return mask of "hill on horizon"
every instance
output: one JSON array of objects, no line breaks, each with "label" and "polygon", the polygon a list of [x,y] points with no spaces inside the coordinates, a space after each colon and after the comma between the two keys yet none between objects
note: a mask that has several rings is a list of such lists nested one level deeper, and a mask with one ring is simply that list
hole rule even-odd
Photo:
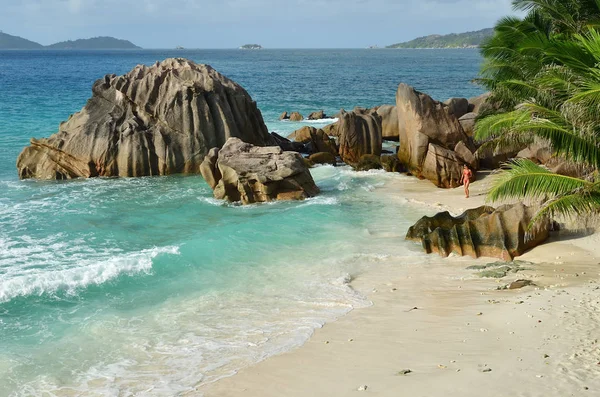
[{"label": "hill on horizon", "polygon": [[112,38],[114,37],[103,36],[86,39],[80,39],[72,41],[70,40],[61,42],[46,46],[45,48],[52,49],[139,49],[142,47],[139,47],[127,40]]},{"label": "hill on horizon", "polygon": [[45,48],[41,44],[22,38],[18,36],[13,36],[6,33],[0,31],[0,49],[40,49]]},{"label": "hill on horizon", "polygon": [[0,49],[140,49],[141,47],[137,46],[129,41],[115,38],[107,36],[95,37],[87,39],[70,40],[57,43],[46,46],[40,44],[23,38],[18,36],[13,36],[0,31]]},{"label": "hill on horizon", "polygon": [[432,35],[420,37],[410,41],[390,45],[385,48],[467,48],[480,46],[483,41],[489,37],[493,36],[494,32],[493,27],[481,30],[456,34],[455,33],[444,35]]}]

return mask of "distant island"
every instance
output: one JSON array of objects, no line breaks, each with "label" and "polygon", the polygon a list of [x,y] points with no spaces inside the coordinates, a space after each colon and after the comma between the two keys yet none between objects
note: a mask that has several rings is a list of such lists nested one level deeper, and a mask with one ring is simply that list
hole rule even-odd
[{"label": "distant island", "polygon": [[484,40],[494,35],[494,31],[492,28],[482,30],[457,34],[439,35],[431,35],[417,38],[411,41],[393,44],[385,48],[472,48],[479,47]]},{"label": "distant island", "polygon": [[92,49],[141,49],[139,47],[129,41],[110,37],[96,37],[88,39],[82,39],[65,41],[45,46],[35,42],[19,37],[0,32],[0,49]]},{"label": "distant island", "polygon": [[239,49],[246,50],[256,50],[263,49],[263,47],[261,45],[257,44],[246,44],[240,47],[239,48]]},{"label": "distant island", "polygon": [[45,47],[40,44],[20,37],[7,34],[0,31],[0,49],[41,49]]},{"label": "distant island", "polygon": [[88,39],[80,39],[73,41],[69,40],[53,44],[45,47],[49,49],[141,49],[139,47],[129,41],[106,36],[104,37],[96,37]]}]

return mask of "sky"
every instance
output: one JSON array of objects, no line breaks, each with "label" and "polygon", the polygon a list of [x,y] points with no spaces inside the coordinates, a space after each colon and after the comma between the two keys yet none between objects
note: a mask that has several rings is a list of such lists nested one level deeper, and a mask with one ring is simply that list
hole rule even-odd
[{"label": "sky", "polygon": [[99,36],[111,36],[128,40],[144,48],[172,48],[179,45],[188,48],[235,48],[246,43],[257,43],[266,48],[362,48],[372,45],[383,46],[431,34],[457,33],[492,27],[500,17],[512,14],[511,0],[0,0],[0,31],[47,45],[60,41]]}]

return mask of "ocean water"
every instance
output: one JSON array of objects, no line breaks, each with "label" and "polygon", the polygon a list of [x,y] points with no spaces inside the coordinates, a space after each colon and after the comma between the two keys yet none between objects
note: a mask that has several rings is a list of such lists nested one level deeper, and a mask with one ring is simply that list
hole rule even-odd
[{"label": "ocean water", "polygon": [[204,382],[214,381],[267,357],[302,345],[315,329],[355,308],[369,306],[369,301],[351,288],[349,281],[385,261],[428,261],[416,246],[402,241],[407,227],[421,215],[407,207],[386,201],[377,189],[403,176],[378,172],[353,172],[347,167],[322,166],[311,171],[323,194],[303,202],[284,202],[242,207],[212,199],[212,192],[200,176],[78,180],[63,182],[18,181],[15,160],[30,137],[44,137],[56,132],[58,124],[83,107],[95,80],[108,73],[123,74],[136,65],[178,56],[209,64],[245,87],[257,103],[270,130],[286,134],[307,123],[278,122],[277,118],[284,111],[299,111],[305,115],[320,108],[329,114],[356,106],[368,107],[394,102],[397,83],[406,82],[442,101],[452,96],[475,96],[482,91],[470,82],[477,74],[481,59],[476,50],[254,50],[142,51],[0,51],[0,396],[172,396],[187,392]]}]

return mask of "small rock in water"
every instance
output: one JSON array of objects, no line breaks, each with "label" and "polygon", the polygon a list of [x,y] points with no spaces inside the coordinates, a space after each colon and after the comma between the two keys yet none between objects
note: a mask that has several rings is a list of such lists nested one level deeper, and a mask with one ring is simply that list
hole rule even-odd
[{"label": "small rock in water", "polygon": [[350,342],[351,342],[355,341],[351,338],[347,340]]},{"label": "small rock in water", "polygon": [[440,364],[439,363],[438,368],[442,369],[446,369],[447,367],[447,366]]},{"label": "small rock in water", "polygon": [[485,368],[480,371],[483,373],[491,372],[493,370],[490,368]]},{"label": "small rock in water", "polygon": [[356,390],[361,391],[365,391],[369,388],[368,387],[367,385],[363,385],[357,388],[359,389]]},{"label": "small rock in water", "polygon": [[397,375],[406,375],[412,373],[412,370],[408,369],[404,369],[400,371],[399,371]]},{"label": "small rock in water", "polygon": [[548,354],[544,354],[544,358],[549,358],[550,356]]}]

